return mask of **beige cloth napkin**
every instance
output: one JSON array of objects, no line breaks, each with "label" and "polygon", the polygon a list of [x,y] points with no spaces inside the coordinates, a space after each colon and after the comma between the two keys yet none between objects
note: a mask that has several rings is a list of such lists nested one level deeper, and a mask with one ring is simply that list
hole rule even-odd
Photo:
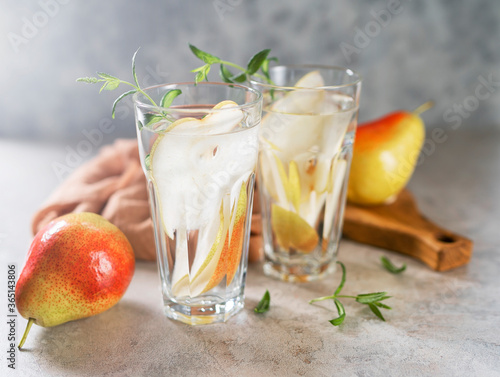
[{"label": "beige cloth napkin", "polygon": [[[138,259],[154,261],[156,257],[153,229],[148,200],[146,180],[140,164],[136,140],[125,140],[121,139],[111,145],[103,147],[97,156],[77,169],[73,174],[55,190],[44,205],[33,217],[32,230],[34,234],[46,224],[57,217],[73,212],[92,212],[100,214],[121,229],[130,242]],[[263,259],[261,233],[261,225],[258,202],[254,202],[254,212],[252,219],[249,259],[252,263]],[[258,201],[258,194],[254,197]]]}]

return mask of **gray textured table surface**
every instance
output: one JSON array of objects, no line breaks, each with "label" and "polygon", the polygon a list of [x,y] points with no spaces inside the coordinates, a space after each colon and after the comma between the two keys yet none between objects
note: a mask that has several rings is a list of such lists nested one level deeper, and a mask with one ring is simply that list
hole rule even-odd
[{"label": "gray textured table surface", "polygon": [[[1,375],[24,376],[125,376],[198,375],[221,376],[237,375],[376,376],[459,376],[500,376],[500,255],[498,251],[500,247],[500,132],[476,134],[458,130],[449,132],[447,141],[436,146],[436,150],[418,167],[410,185],[424,213],[442,226],[470,237],[475,241],[474,255],[469,265],[446,273],[433,272],[422,264],[400,255],[343,240],[339,256],[348,268],[345,294],[387,290],[392,296],[393,311],[387,312],[385,323],[377,319],[363,306],[346,300],[347,319],[342,327],[336,329],[327,322],[336,315],[329,303],[323,307],[307,305],[308,299],[332,293],[337,284],[339,273],[320,282],[294,285],[276,281],[264,276],[259,265],[252,265],[248,273],[245,309],[227,323],[200,327],[191,327],[166,319],[161,311],[159,283],[155,264],[138,263],[134,278],[125,296],[114,308],[97,316],[47,329],[33,326],[25,350],[17,355],[17,371],[7,369],[6,352],[8,348],[6,314],[1,321]],[[0,250],[2,281],[6,282],[7,264],[16,263],[21,270],[31,237],[29,227],[31,215],[58,182],[51,166],[52,162],[64,160],[65,147],[53,147],[3,140],[0,144],[1,193],[0,198]],[[396,264],[406,262],[409,266],[404,274],[395,276],[382,269],[378,260],[382,254],[389,255]],[[263,315],[255,315],[252,310],[266,289],[270,289],[272,299],[271,311]],[[18,316],[17,333],[23,332],[27,321]],[[3,308],[0,313],[6,313],[6,292],[2,294]]]}]

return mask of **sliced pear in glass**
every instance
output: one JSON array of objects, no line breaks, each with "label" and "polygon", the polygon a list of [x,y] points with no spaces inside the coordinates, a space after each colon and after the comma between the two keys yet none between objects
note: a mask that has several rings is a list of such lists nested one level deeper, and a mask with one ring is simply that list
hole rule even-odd
[{"label": "sliced pear in glass", "polygon": [[296,211],[299,212],[301,195],[301,186],[299,173],[297,163],[293,160],[289,162],[288,193],[289,200],[293,205]]},{"label": "sliced pear in glass", "polygon": [[[272,143],[277,150],[279,150],[282,161],[287,164],[291,160],[298,151],[304,151],[316,145],[320,145],[322,132],[324,125],[323,116],[287,114],[269,112],[263,117],[261,135],[267,138],[268,143]],[[264,147],[271,149],[269,146],[263,143]]]},{"label": "sliced pear in glass", "polygon": [[[198,128],[200,125],[200,120],[196,118],[190,117],[185,117],[187,118],[182,118],[177,120],[172,123],[166,128],[164,132],[169,132],[175,129],[177,130],[175,131],[184,130],[182,131],[192,130]],[[163,136],[162,134],[160,137]]]},{"label": "sliced pear in glass", "polygon": [[[317,167],[317,162],[314,162],[314,168],[307,167],[309,162],[306,158],[299,161],[292,160],[288,164],[288,174],[286,171],[283,163],[276,153],[268,150],[261,153],[261,173],[263,177],[263,184],[275,203],[284,208],[292,207],[298,215],[304,219],[310,226],[314,227],[325,200],[326,183],[328,178],[329,166],[325,167],[323,162]],[[315,188],[317,177],[320,173],[323,181],[321,184],[321,191],[317,192]]]},{"label": "sliced pear in glass", "polygon": [[238,268],[241,259],[242,249],[245,232],[245,222],[246,218],[248,197],[247,196],[247,182],[242,180],[238,200],[234,204],[231,213],[231,222],[225,238],[224,246],[217,265],[208,284],[205,287],[204,292],[208,291],[219,284],[226,275],[226,285],[229,285],[232,281]]},{"label": "sliced pear in glass", "polygon": [[[202,190],[209,183],[211,171],[207,169],[208,164],[213,167],[212,171],[219,169],[213,166],[213,154],[219,144],[223,144],[226,139],[207,138],[206,135],[229,132],[237,128],[243,117],[243,113],[239,108],[229,109],[238,105],[232,101],[224,101],[213,107],[217,110],[229,108],[228,110],[211,113],[201,120],[193,118],[186,118],[180,119],[170,125],[169,132],[165,132],[159,135],[150,152],[150,167],[149,174],[155,186],[155,190],[160,206],[160,216],[167,235],[172,239],[174,231],[179,228],[197,229],[208,221],[212,210],[217,211],[221,198],[214,198],[212,208],[195,208],[189,213],[189,204],[196,198],[202,196]],[[221,161],[221,170],[227,165],[227,161]],[[204,160],[200,160],[200,155]],[[206,160],[206,164],[201,163]]]},{"label": "sliced pear in glass", "polygon": [[202,229],[199,235],[196,251],[196,255],[190,270],[186,268],[187,264],[183,263],[187,257],[187,250],[180,249],[180,253],[185,251],[185,255],[178,255],[175,263],[172,284],[172,293],[178,297],[185,296],[195,297],[207,290],[207,286],[219,261],[224,244],[229,224],[229,216],[225,216],[228,204],[226,199],[226,210],[223,203],[221,205],[219,221],[214,221],[209,227]]},{"label": "sliced pear in glass", "polygon": [[288,174],[283,163],[279,157],[278,154],[268,149],[261,154],[261,170],[264,182],[263,183],[271,197],[283,207],[287,207],[288,203],[292,204],[297,212],[299,211],[301,192],[301,186],[299,169],[296,162],[292,160],[288,165]]},{"label": "sliced pear in glass", "polygon": [[339,202],[340,196],[344,183],[347,166],[346,160],[341,159],[337,159],[332,166],[332,169],[329,177],[327,189],[328,193],[326,197],[325,212],[323,230],[323,239],[329,239],[328,236],[332,228],[334,216],[336,210],[340,203]]},{"label": "sliced pear in glass", "polygon": [[[168,126],[164,132],[170,132],[181,133],[205,135],[222,134],[229,132],[235,129],[238,124],[242,121],[244,115],[242,111],[236,107],[239,105],[234,101],[226,100],[215,105],[211,110],[217,110],[226,109],[226,111],[219,111],[210,113],[201,119],[190,117],[182,118],[175,121]],[[233,110],[227,110],[233,108]]]},{"label": "sliced pear in glass", "polygon": [[[226,134],[238,128],[244,114],[233,101],[224,101],[214,106],[215,110],[227,109],[209,114],[202,119],[184,118],[173,122],[168,129],[159,135],[151,149],[149,175],[154,185],[159,207],[159,216],[165,232],[170,239],[176,239],[176,257],[172,278],[172,291],[175,296],[188,296],[195,297],[207,290],[207,286],[217,265],[224,246],[231,217],[230,194],[221,188],[201,204],[196,202],[197,198],[207,198],[202,196],[214,172],[224,169],[238,144],[234,147],[235,139],[226,135],[216,136],[216,134]],[[186,233],[193,230],[198,230],[198,244],[193,265],[189,268]],[[224,149],[225,153],[217,152]]]},{"label": "sliced pear in glass", "polygon": [[304,88],[313,88],[326,86],[324,80],[319,71],[311,71],[302,77],[296,82],[295,87]]},{"label": "sliced pear in glass", "polygon": [[336,161],[340,153],[346,132],[355,111],[351,97],[322,89],[326,84],[318,71],[313,71],[304,76],[296,83],[296,87],[317,89],[291,91],[274,103],[262,121],[262,137],[264,141],[261,155],[261,173],[264,187],[274,201],[271,211],[271,224],[278,243],[285,249],[293,247],[304,252],[310,251],[316,247],[319,235],[314,231],[320,216],[324,210],[324,226],[322,234],[325,238],[330,232],[333,225],[334,215],[342,188],[345,171],[345,162]]},{"label": "sliced pear in glass", "polygon": [[217,255],[217,250],[218,246],[223,244],[224,240],[220,240],[224,234],[224,215],[222,205],[220,211],[216,218],[207,226],[201,229],[198,235],[198,240],[196,254],[190,274],[186,234],[186,230],[177,230],[175,259],[172,280],[172,292],[176,297],[187,296],[192,296],[190,285],[190,275],[192,276],[207,266],[202,262],[209,261]]},{"label": "sliced pear in glass", "polygon": [[[310,91],[306,90],[291,91],[282,98],[273,103],[271,110],[275,112],[290,114],[318,114],[319,107],[322,103],[325,95],[324,91],[315,89]],[[319,71],[311,71],[296,82],[295,87],[302,88],[317,88],[325,85],[323,78]]]},{"label": "sliced pear in glass", "polygon": [[325,90],[313,89],[324,84],[323,79],[319,71],[314,71],[309,73],[299,80],[296,84],[302,88],[311,88],[311,91],[303,89],[295,91],[290,91],[283,97],[273,103],[268,111],[262,119],[262,130],[261,135],[266,138],[268,142],[276,146],[281,151],[283,163],[286,163],[293,158],[293,153],[303,150],[307,150],[311,146],[319,144],[323,124],[321,116],[315,116],[311,114],[319,114],[325,98]]},{"label": "sliced pear in glass", "polygon": [[311,190],[308,196],[308,200],[301,202],[299,214],[311,227],[314,227],[318,220],[318,218],[321,212],[326,199],[326,193],[319,193],[314,190]]},{"label": "sliced pear in glass", "polygon": [[[230,220],[228,194],[224,199],[224,203],[221,210],[221,218],[219,230],[215,239],[208,253],[206,251],[207,249],[205,244],[198,243],[195,259],[193,263],[191,276],[193,276],[190,280],[190,296],[195,297],[211,289],[220,282],[212,278],[218,274],[217,267],[219,264],[224,246]],[[224,275],[222,273],[221,280]]]},{"label": "sliced pear in glass", "polygon": [[224,111],[210,113],[201,120],[204,126],[210,126],[209,130],[206,134],[220,134],[229,132],[235,129],[240,123],[243,119],[244,116],[243,111],[236,107],[239,105],[233,101],[226,100],[219,103],[213,107],[214,110],[218,110],[227,109]]},{"label": "sliced pear in glass", "polygon": [[273,204],[271,208],[271,225],[277,241],[280,246],[285,249],[293,248],[304,253],[309,253],[315,249],[318,243],[319,239],[318,235],[314,228],[297,214],[281,207],[275,204]]},{"label": "sliced pear in glass", "polygon": [[288,180],[286,176],[283,172],[283,167],[279,167],[278,161],[281,162],[275,153],[268,149],[263,149],[260,154],[259,162],[260,164],[260,172],[262,176],[262,183],[273,200],[283,206],[287,206],[288,202],[287,192]]}]

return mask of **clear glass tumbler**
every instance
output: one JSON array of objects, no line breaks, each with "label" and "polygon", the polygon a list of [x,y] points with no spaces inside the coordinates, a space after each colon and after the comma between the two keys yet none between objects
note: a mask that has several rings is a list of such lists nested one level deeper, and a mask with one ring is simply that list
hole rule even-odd
[{"label": "clear glass tumbler", "polygon": [[[147,178],[165,313],[170,318],[194,325],[225,321],[243,307],[255,170],[258,152],[258,131],[261,118],[262,96],[258,91],[242,86],[217,83],[181,83],[158,86],[146,89],[145,94],[137,93],[134,98],[138,142],[142,166]],[[168,109],[156,106],[168,91],[181,90]]]},{"label": "clear glass tumbler", "polygon": [[276,66],[269,70],[272,85],[257,79],[251,80],[251,86],[261,92],[264,96],[257,183],[259,189],[263,226],[264,250],[266,258],[264,269],[266,274],[288,281],[312,281],[334,271],[337,251],[341,235],[346,190],[356,127],[361,83],[361,77],[350,69],[324,66]]}]

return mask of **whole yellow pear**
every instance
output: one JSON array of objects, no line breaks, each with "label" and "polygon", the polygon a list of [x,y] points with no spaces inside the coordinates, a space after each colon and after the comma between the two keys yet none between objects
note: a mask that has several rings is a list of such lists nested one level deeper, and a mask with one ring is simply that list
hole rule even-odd
[{"label": "whole yellow pear", "polygon": [[374,205],[392,202],[400,191],[405,187],[413,172],[424,141],[425,133],[425,126],[418,114],[433,105],[427,103],[420,107],[412,113],[400,111],[389,114],[380,119],[359,126],[355,140],[347,195],[349,202],[364,205]]}]

